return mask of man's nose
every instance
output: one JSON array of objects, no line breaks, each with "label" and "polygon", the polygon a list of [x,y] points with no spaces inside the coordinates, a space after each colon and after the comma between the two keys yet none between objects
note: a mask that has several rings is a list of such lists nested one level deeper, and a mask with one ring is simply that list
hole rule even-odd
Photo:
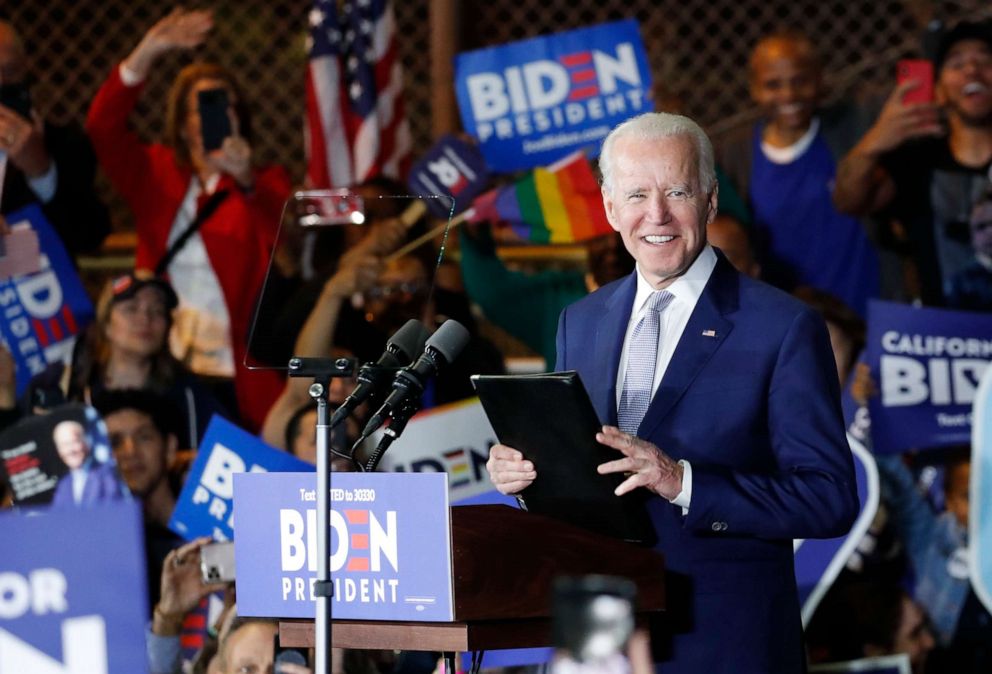
[{"label": "man's nose", "polygon": [[652,222],[663,223],[668,220],[669,212],[668,205],[662,192],[654,196],[649,197],[648,206],[648,216]]}]

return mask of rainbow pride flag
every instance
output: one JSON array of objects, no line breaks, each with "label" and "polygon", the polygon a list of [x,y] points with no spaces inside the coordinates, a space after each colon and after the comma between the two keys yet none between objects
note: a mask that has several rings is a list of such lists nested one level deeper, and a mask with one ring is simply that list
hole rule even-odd
[{"label": "rainbow pride flag", "polygon": [[491,190],[479,196],[472,204],[473,212],[467,219],[472,222],[486,221],[507,223],[518,237],[531,243],[558,244],[578,242],[613,232],[603,208],[600,189],[584,153],[577,152],[547,168],[538,168],[513,184]]}]

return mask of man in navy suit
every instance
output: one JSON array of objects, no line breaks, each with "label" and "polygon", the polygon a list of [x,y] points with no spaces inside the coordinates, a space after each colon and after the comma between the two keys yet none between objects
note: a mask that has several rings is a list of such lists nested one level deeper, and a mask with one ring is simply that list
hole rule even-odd
[{"label": "man in navy suit", "polygon": [[[598,467],[600,472],[626,475],[616,493],[649,490],[648,506],[666,562],[667,603],[664,624],[652,632],[660,672],[731,672],[738,674],[805,671],[801,622],[793,566],[793,538],[835,537],[849,530],[858,510],[853,464],[844,431],[835,366],[825,325],[813,310],[778,290],[738,273],[706,240],[706,226],[716,216],[716,184],[711,143],[695,122],[675,114],[647,113],[617,126],[605,140],[600,160],[604,208],[637,263],[636,271],[566,308],[559,320],[556,369],[577,369],[604,425],[596,440],[618,451],[618,458]],[[495,445],[487,465],[491,479],[503,494],[517,494],[537,477],[536,467],[512,447]],[[639,325],[649,310],[649,296],[660,289],[668,292],[646,352]],[[644,382],[644,409],[630,422],[636,381]],[[632,432],[620,431],[618,420]]]},{"label": "man in navy suit", "polygon": [[57,424],[53,430],[53,439],[58,454],[69,470],[58,482],[52,500],[52,505],[90,505],[104,501],[121,498],[123,494],[122,486],[112,465],[98,463],[94,460],[85,436],[83,425],[77,421],[67,420]]}]

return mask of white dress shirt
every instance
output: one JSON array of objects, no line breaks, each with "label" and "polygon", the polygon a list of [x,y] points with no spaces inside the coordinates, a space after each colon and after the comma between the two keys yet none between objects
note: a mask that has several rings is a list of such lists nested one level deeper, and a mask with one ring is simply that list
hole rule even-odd
[{"label": "white dress shirt", "polygon": [[[691,315],[717,263],[717,257],[711,246],[707,244],[686,272],[665,289],[674,297],[660,314],[659,339],[652,389],[652,399],[656,392],[669,365]],[[637,272],[637,288],[630,319],[626,331],[619,364],[616,388],[616,403],[619,408],[628,361],[628,342],[634,329],[645,313],[647,298],[657,290],[643,277],[638,267]],[[679,460],[683,467],[682,491],[671,502],[682,507],[685,513],[691,500],[692,477],[691,466],[688,461]]]}]

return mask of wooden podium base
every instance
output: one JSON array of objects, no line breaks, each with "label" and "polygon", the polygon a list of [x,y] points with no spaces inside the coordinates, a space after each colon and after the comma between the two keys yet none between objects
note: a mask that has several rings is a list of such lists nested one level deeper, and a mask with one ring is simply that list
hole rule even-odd
[{"label": "wooden podium base", "polygon": [[[353,649],[459,652],[513,648],[545,647],[551,644],[551,619],[525,619],[525,620],[454,622],[441,623],[369,621],[331,621],[331,646]],[[279,623],[280,645],[287,647],[312,647],[314,643],[314,626],[312,621],[283,621]]]}]

